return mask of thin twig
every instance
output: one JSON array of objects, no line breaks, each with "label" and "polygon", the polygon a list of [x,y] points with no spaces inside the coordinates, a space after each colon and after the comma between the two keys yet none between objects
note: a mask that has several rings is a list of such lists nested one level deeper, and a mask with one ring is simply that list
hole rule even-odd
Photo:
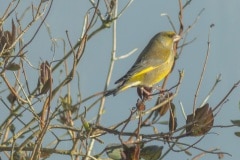
[{"label": "thin twig", "polygon": [[197,87],[194,98],[193,107],[193,116],[194,118],[195,114],[197,99],[198,95],[201,85],[204,75],[206,68],[207,63],[210,52],[210,46],[211,48],[210,41],[210,35],[212,27],[213,26],[210,26],[208,36],[208,43],[207,41],[208,46],[206,55],[202,70],[199,81]]},{"label": "thin twig", "polygon": [[239,81],[235,83],[232,87],[224,97],[213,109],[214,112],[219,106],[220,106],[224,103],[227,98],[232,92],[235,88],[239,86],[240,82],[240,79]]},{"label": "thin twig", "polygon": [[215,82],[213,86],[206,97],[202,103],[199,107],[201,107],[205,105],[212,94],[217,85],[221,80],[221,75],[218,75]]}]

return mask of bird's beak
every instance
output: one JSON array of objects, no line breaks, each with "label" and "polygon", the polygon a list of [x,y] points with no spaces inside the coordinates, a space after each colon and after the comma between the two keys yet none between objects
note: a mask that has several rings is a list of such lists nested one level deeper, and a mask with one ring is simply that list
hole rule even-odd
[{"label": "bird's beak", "polygon": [[180,40],[181,38],[181,36],[176,34],[173,38],[173,41],[176,42]]}]

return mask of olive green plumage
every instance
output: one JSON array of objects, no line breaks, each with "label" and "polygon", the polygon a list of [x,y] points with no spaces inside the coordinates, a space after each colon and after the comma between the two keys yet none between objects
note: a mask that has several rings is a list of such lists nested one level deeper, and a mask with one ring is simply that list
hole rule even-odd
[{"label": "olive green plumage", "polygon": [[178,41],[180,38],[175,32],[171,31],[164,31],[166,32],[161,32],[155,35],[141,53],[133,65],[126,74],[115,82],[115,84],[120,84],[117,88],[107,91],[105,95],[107,96],[112,94],[115,95],[119,92],[123,91],[131,87],[141,87],[139,86],[151,87],[162,80],[164,78],[168,75],[172,68],[174,61],[175,54],[173,50],[173,46],[174,42]]}]

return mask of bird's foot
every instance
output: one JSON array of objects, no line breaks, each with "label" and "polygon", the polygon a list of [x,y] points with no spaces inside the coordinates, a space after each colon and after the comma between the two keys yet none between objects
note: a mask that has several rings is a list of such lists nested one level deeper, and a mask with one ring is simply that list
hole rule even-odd
[{"label": "bird's foot", "polygon": [[143,101],[149,100],[153,97],[151,96],[152,92],[152,87],[145,87],[141,86],[143,87],[138,87],[137,90],[137,92],[139,96]]}]

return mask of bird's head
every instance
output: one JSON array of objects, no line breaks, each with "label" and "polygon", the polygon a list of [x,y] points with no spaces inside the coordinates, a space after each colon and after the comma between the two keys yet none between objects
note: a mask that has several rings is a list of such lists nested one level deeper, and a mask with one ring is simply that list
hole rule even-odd
[{"label": "bird's head", "polygon": [[166,31],[164,32],[160,32],[158,36],[158,38],[162,44],[166,47],[172,47],[174,42],[176,42],[180,40],[181,38],[181,36],[177,35],[175,32],[171,31]]}]

